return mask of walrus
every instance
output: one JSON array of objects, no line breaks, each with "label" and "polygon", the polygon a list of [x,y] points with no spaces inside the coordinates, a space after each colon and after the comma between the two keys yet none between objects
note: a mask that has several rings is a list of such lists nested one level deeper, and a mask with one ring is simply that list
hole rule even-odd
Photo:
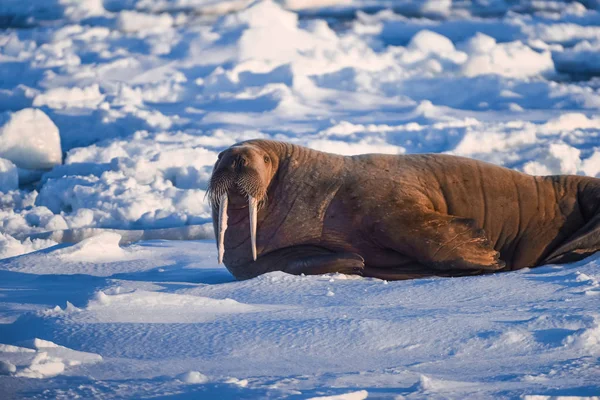
[{"label": "walrus", "polygon": [[434,276],[450,277],[483,274],[579,260],[600,249],[600,179],[573,175],[533,176],[478,160],[443,154],[421,154],[399,155],[370,154],[351,156],[331,154],[288,143],[268,140],[250,140],[236,144],[220,153],[210,180],[207,195],[212,206],[213,226],[217,240],[218,258],[237,279],[248,279],[272,271],[301,274],[345,273],[390,280],[398,280]]}]

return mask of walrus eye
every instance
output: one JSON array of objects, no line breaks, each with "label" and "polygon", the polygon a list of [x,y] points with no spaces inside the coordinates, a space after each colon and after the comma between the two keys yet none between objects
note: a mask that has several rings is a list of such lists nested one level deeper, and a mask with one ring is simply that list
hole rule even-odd
[{"label": "walrus eye", "polygon": [[264,157],[264,161],[265,163],[269,163],[270,161],[270,160],[269,156],[265,155]]}]

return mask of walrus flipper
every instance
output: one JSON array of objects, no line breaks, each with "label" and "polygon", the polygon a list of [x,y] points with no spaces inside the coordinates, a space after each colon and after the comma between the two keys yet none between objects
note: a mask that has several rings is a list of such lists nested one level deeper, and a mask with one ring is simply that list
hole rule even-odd
[{"label": "walrus flipper", "polygon": [[363,273],[363,277],[368,277],[391,281],[402,280],[416,279],[429,277],[437,275],[435,270],[416,262],[409,265],[403,265],[398,267],[386,268],[366,266]]},{"label": "walrus flipper", "polygon": [[304,246],[296,246],[280,249],[260,256],[252,265],[252,270],[261,270],[265,273],[275,271],[281,271],[295,275],[314,275],[330,273],[339,273],[361,275],[364,268],[364,260],[360,255],[353,253],[336,253],[326,249],[316,246],[302,245]]},{"label": "walrus flipper", "polygon": [[600,215],[596,215],[574,234],[542,260],[539,264],[557,264],[573,262],[580,260],[600,250]]},{"label": "walrus flipper", "polygon": [[433,270],[435,275],[452,276],[458,276],[497,271],[505,267],[505,262],[499,259],[500,254],[491,245],[483,229],[478,228],[474,220],[429,211],[424,214],[422,210],[418,213],[408,213],[400,220],[385,220],[378,228],[383,238],[381,244],[405,255],[410,255],[415,261],[428,267]]}]

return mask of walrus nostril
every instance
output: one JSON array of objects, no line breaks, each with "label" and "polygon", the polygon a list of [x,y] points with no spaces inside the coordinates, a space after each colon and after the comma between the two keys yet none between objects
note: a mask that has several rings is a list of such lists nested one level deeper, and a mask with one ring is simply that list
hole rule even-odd
[{"label": "walrus nostril", "polygon": [[237,172],[241,172],[243,168],[248,166],[250,162],[249,162],[248,158],[242,155],[238,155],[233,158],[233,159],[229,164],[229,168],[233,171]]}]

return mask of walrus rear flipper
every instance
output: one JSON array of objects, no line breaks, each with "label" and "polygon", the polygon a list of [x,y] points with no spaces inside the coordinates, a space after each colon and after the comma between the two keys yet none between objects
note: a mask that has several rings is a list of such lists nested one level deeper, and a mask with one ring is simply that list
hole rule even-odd
[{"label": "walrus rear flipper", "polygon": [[436,271],[432,270],[421,264],[415,262],[410,265],[403,265],[398,267],[386,268],[366,266],[363,273],[363,277],[368,277],[391,281],[402,280],[417,279],[429,277],[436,275]]},{"label": "walrus rear flipper", "polygon": [[551,253],[538,263],[538,265],[547,264],[559,264],[572,262],[580,260],[600,250],[600,214],[595,216],[590,220],[580,229],[554,250]]},{"label": "walrus rear flipper", "polygon": [[478,228],[473,220],[447,215],[432,211],[420,211],[408,210],[402,219],[386,219],[377,226],[375,234],[381,234],[380,244],[412,258],[432,271],[430,275],[453,276],[461,276],[492,272],[500,270],[505,267],[505,262],[499,259],[500,254],[492,247],[483,230]]},{"label": "walrus rear flipper", "polygon": [[364,260],[360,255],[353,253],[336,253],[326,249],[317,246],[301,245],[280,249],[260,256],[252,265],[249,269],[255,271],[263,271],[256,275],[274,271],[281,271],[295,275],[314,275],[340,272],[338,273],[362,275],[364,267]]}]

